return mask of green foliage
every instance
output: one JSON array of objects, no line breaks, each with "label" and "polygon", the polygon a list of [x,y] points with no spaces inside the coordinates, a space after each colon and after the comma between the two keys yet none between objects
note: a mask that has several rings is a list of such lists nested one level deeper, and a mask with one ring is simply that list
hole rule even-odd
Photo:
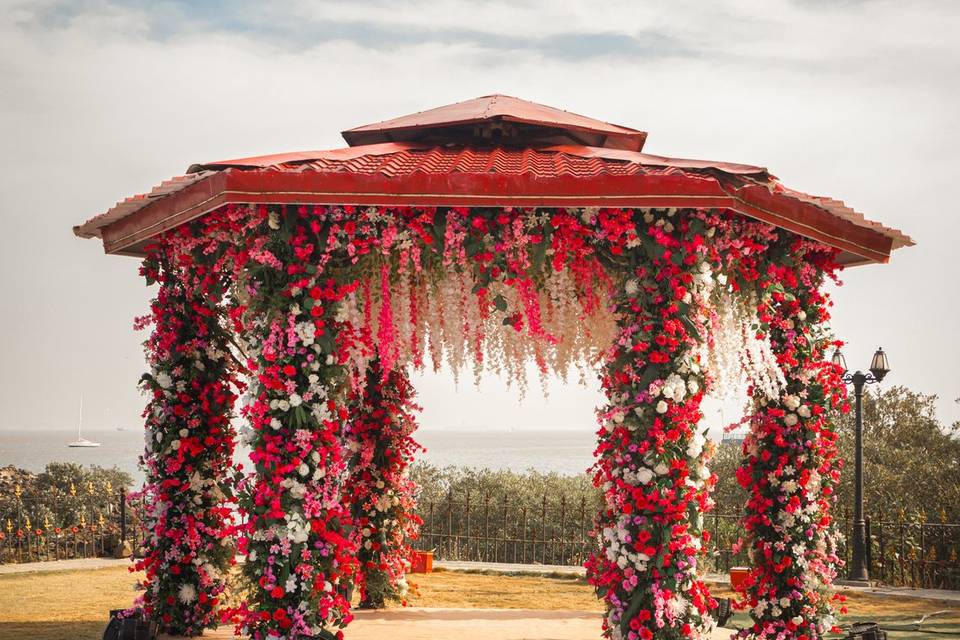
[{"label": "green foliage", "polygon": [[537,505],[545,495],[554,501],[564,497],[568,505],[577,505],[584,499],[591,514],[601,506],[601,496],[586,474],[572,476],[541,472],[531,469],[524,473],[510,471],[448,466],[441,468],[424,463],[417,463],[411,467],[411,476],[420,487],[418,502],[424,504],[432,502],[439,503],[451,494],[460,501],[469,493],[478,501],[488,494],[492,501],[506,501],[512,504]]},{"label": "green foliage", "polygon": [[[908,519],[924,511],[929,521],[939,521],[942,511],[948,522],[960,522],[960,425],[944,426],[937,419],[935,406],[936,396],[913,391],[901,385],[885,389],[866,390],[863,400],[864,511],[875,520],[882,511],[885,520],[897,520],[901,509]],[[841,456],[846,460],[840,484],[840,505],[853,505],[855,419],[853,410],[837,416],[836,425],[839,436]]]}]

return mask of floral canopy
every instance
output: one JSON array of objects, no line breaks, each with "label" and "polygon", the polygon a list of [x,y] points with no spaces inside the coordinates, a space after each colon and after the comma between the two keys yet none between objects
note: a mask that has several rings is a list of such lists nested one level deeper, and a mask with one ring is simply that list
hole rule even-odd
[{"label": "floral canopy", "polygon": [[[607,606],[602,629],[609,638],[700,638],[711,629],[714,604],[697,567],[710,533],[702,526],[714,482],[700,404],[705,392],[747,386],[753,402],[738,480],[750,493],[743,520],[754,566],[741,595],[755,623],[743,635],[760,638],[820,638],[833,627],[830,586],[838,568],[831,506],[839,469],[829,414],[846,403],[840,372],[824,355],[833,344],[822,285],[845,265],[881,262],[910,239],[834,201],[787,189],[763,168],[643,154],[646,133],[504,96],[489,96],[343,132],[350,148],[205,163],[75,228],[79,236],[101,238],[108,253],[143,256],[143,276],[160,288],[142,327],[153,326],[147,347],[145,491],[150,497],[143,609],[173,632],[194,635],[226,618],[255,638],[333,638],[349,622],[352,585],[372,607],[403,594],[409,539],[416,536],[415,487],[405,473],[416,452],[411,366],[499,372],[521,387],[529,360],[542,372],[597,371],[604,390],[593,477],[606,502],[595,520],[597,550],[586,563],[589,579]],[[237,550],[246,555],[247,598],[224,601],[228,568]],[[235,414],[252,449],[250,475],[232,472]]]}]

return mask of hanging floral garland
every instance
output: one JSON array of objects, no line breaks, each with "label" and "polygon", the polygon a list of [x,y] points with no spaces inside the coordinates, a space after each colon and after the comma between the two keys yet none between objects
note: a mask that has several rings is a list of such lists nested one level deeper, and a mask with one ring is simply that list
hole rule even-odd
[{"label": "hanging floral garland", "polygon": [[333,310],[348,291],[322,272],[323,250],[297,221],[295,210],[288,217],[261,207],[253,215],[255,229],[245,237],[244,253],[249,259],[239,285],[246,304],[242,312],[248,364],[255,377],[243,410],[250,427],[248,438],[255,473],[241,494],[240,505],[249,520],[239,544],[247,559],[243,570],[253,590],[249,601],[232,613],[243,633],[256,640],[275,638],[337,638],[334,630],[350,622],[348,594],[353,567],[349,509],[342,500],[341,488],[347,470],[341,444],[341,426],[348,418],[342,399],[346,376],[337,354]]},{"label": "hanging floral garland", "polygon": [[234,433],[230,421],[237,383],[236,368],[218,309],[229,279],[217,268],[205,268],[203,255],[169,237],[150,248],[141,270],[149,285],[158,281],[160,288],[151,305],[152,314],[137,321],[139,329],[153,323],[154,330],[145,344],[150,371],[144,375],[140,384],[151,399],[144,413],[146,421],[146,449],[140,460],[147,478],[141,493],[146,509],[144,520],[146,556],[133,566],[146,573],[145,590],[137,603],[170,634],[197,635],[218,624],[217,609],[226,585],[226,573],[233,560],[231,503],[233,496],[232,454]]},{"label": "hanging floral garland", "polygon": [[835,435],[829,420],[831,410],[846,410],[846,392],[837,367],[828,362],[827,349],[835,344],[827,328],[829,299],[820,289],[825,278],[838,272],[834,250],[784,234],[765,250],[756,268],[760,330],[768,335],[786,381],[780,394],[772,398],[766,393],[755,393],[757,409],[750,422],[751,429],[743,445],[745,457],[737,476],[741,485],[750,492],[744,524],[754,568],[744,587],[743,597],[755,624],[741,633],[742,637],[769,639],[786,637],[815,640],[840,631],[835,622],[833,602],[841,598],[830,590],[842,561],[837,554],[838,530],[830,513],[840,472]]},{"label": "hanging floral garland", "polygon": [[715,604],[698,574],[698,561],[709,535],[703,528],[702,514],[712,506],[708,492],[715,480],[706,466],[712,451],[697,424],[702,416],[699,408],[708,380],[701,366],[698,347],[705,333],[714,267],[704,241],[712,230],[700,219],[671,211],[647,213],[639,224],[644,240],[636,250],[625,254],[624,270],[631,276],[615,298],[622,328],[603,373],[603,386],[610,404],[600,411],[601,424],[594,479],[605,495],[606,508],[598,517],[597,525],[602,551],[587,560],[588,577],[607,606],[604,628],[605,636],[618,639],[699,638],[713,627],[709,611]]},{"label": "hanging floral garland", "polygon": [[404,370],[395,368],[385,376],[375,360],[368,372],[365,386],[352,392],[346,448],[351,452],[350,477],[345,490],[345,496],[352,506],[355,542],[359,562],[357,584],[360,589],[360,607],[382,608],[387,600],[402,601],[409,589],[404,574],[413,554],[408,542],[416,538],[422,521],[414,512],[417,486],[408,476],[408,470],[419,447],[410,435],[417,428],[413,413],[420,410],[412,401],[414,391]]}]

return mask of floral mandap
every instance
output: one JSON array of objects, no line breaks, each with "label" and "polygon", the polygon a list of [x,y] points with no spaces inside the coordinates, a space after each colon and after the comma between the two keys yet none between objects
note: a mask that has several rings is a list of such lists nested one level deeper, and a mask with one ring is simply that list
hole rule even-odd
[{"label": "floral mandap", "polygon": [[[644,154],[646,133],[505,96],[488,96],[343,132],[350,147],[205,163],[74,228],[78,236],[101,238],[107,253],[142,257],[141,274],[157,291],[149,312],[135,323],[148,329],[145,425],[146,556],[135,562],[148,576],[138,608],[172,634],[195,635],[226,621],[254,639],[342,638],[355,590],[366,607],[404,597],[411,539],[417,535],[416,488],[406,471],[418,451],[412,367],[504,376],[523,393],[530,361],[544,374],[600,375],[603,392],[592,477],[606,499],[594,525],[596,549],[586,563],[588,578],[607,607],[601,625],[605,637],[630,640],[702,638],[712,629],[715,603],[701,577],[700,562],[709,537],[703,517],[712,507],[711,443],[705,436],[700,405],[705,394],[748,388],[750,411],[738,481],[750,492],[743,520],[752,568],[738,596],[754,621],[743,637],[817,639],[834,629],[837,530],[831,512],[840,466],[830,412],[845,409],[845,389],[828,353],[839,344],[828,328],[830,301],[822,289],[847,266],[886,262],[894,249],[913,244],[903,233],[868,220],[839,202],[790,190],[761,167]],[[252,448],[250,473],[232,468],[238,437]],[[242,588],[229,575],[238,555],[244,555]]]}]

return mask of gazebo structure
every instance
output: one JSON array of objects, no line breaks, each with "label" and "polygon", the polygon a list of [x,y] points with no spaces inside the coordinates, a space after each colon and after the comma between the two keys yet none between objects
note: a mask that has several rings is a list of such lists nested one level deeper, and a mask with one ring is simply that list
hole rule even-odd
[{"label": "gazebo structure", "polygon": [[[903,233],[870,221],[838,201],[788,190],[762,167],[643,154],[646,133],[497,94],[345,131],[349,147],[204,163],[74,228],[77,236],[101,238],[107,253],[143,257],[143,276],[160,287],[142,326],[153,325],[147,346],[145,490],[150,497],[143,608],[171,631],[192,636],[215,624],[235,548],[245,555],[250,597],[228,611],[253,638],[332,638],[350,619],[348,595],[354,583],[372,605],[402,591],[407,539],[416,533],[415,491],[404,471],[416,452],[410,366],[499,371],[521,385],[529,360],[546,373],[596,365],[605,391],[593,475],[606,503],[594,522],[598,548],[586,564],[590,581],[606,604],[603,633],[611,638],[698,638],[711,626],[712,601],[697,567],[709,535],[703,525],[713,483],[699,402],[708,389],[747,385],[755,407],[738,479],[750,491],[743,518],[754,567],[743,592],[758,638],[820,638],[833,626],[830,587],[839,565],[831,506],[839,473],[829,412],[846,402],[840,372],[825,354],[835,343],[827,326],[829,301],[820,287],[843,266],[887,262],[893,249],[913,244]],[[255,471],[242,479],[231,471],[235,412],[242,416]]]}]

